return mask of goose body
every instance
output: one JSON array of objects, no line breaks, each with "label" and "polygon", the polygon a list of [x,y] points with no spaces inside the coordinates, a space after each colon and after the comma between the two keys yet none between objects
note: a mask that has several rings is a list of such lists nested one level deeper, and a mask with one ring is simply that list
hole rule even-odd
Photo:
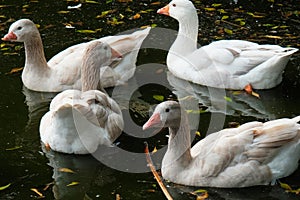
[{"label": "goose body", "polygon": [[167,65],[169,70],[177,77],[199,84],[217,88],[236,89],[238,90],[243,89],[249,84],[256,89],[268,89],[277,86],[282,80],[282,73],[292,54],[299,50],[295,48],[284,48],[277,45],[261,45],[252,42],[241,40],[222,40],[213,42],[210,44],[197,49],[198,23],[198,18],[196,10],[191,1],[187,0],[173,0],[167,5],[156,12],[173,17],[179,22],[179,31],[176,39],[170,49],[167,58]]},{"label": "goose body", "polygon": [[279,119],[262,123],[257,121],[246,123],[236,128],[228,128],[209,135],[197,143],[191,149],[190,132],[187,115],[177,102],[173,101],[169,101],[161,103],[157,106],[149,120],[144,124],[143,129],[147,129],[151,127],[169,127],[169,138],[167,151],[163,159],[161,171],[164,178],[175,183],[193,186],[201,186],[231,188],[236,187],[245,187],[257,185],[266,185],[289,175],[297,169],[300,155],[300,123],[300,116],[290,119]]},{"label": "goose body", "polygon": [[[43,46],[39,31],[31,20],[27,19],[20,19],[12,24],[9,29],[9,32],[1,39],[5,41],[9,41],[24,42],[26,58],[25,61],[25,65],[22,74],[22,79],[23,83],[27,88],[35,91],[54,92],[59,92],[68,89],[81,89],[81,67],[84,51],[86,48],[92,41],[78,44],[70,47],[57,54],[47,62],[44,53]],[[150,31],[150,28],[146,28],[148,29],[137,31],[131,34],[113,36],[109,36],[98,39],[99,41],[108,43],[114,49],[122,54],[122,59],[117,58],[106,66],[101,68],[101,83],[104,88],[122,84],[133,76],[136,66],[135,64],[140,46]],[[115,62],[117,59],[118,63]]]},{"label": "goose body", "polygon": [[84,52],[82,64],[82,90],[66,90],[55,96],[50,105],[50,109],[42,118],[40,124],[40,133],[41,141],[47,146],[56,151],[65,153],[84,154],[93,153],[97,149],[99,145],[103,145],[110,146],[116,138],[120,135],[123,128],[123,119],[121,111],[117,103],[104,92],[97,90],[97,88],[103,88],[99,85],[100,79],[100,70],[99,66],[105,66],[111,62],[112,54],[108,45],[99,41],[92,41]]}]

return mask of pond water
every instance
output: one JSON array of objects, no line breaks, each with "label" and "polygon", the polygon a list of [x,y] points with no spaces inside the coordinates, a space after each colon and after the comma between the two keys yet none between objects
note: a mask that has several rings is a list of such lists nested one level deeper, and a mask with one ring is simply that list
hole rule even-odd
[{"label": "pond water", "polygon": [[[125,121],[124,134],[116,141],[119,148],[140,155],[135,158],[106,155],[114,167],[103,164],[91,155],[83,156],[67,155],[44,150],[41,144],[38,131],[40,118],[47,112],[50,101],[54,94],[33,92],[24,88],[20,76],[22,72],[8,73],[14,68],[19,68],[23,66],[25,58],[23,44],[1,42],[0,65],[0,135],[0,187],[10,184],[8,188],[0,191],[0,199],[36,199],[40,196],[32,190],[37,189],[47,199],[118,199],[165,199],[146,163],[143,153],[144,141],[148,141],[151,152],[155,147],[161,152],[153,155],[154,164],[159,168],[163,149],[167,143],[166,131],[155,136],[148,132],[143,132],[141,126],[148,119],[148,110],[162,99],[186,98],[185,106],[199,105],[202,110],[199,121],[193,121],[194,127],[203,135],[229,126],[232,122],[243,123],[254,120],[264,121],[281,117],[293,117],[300,114],[300,57],[298,53],[293,56],[285,70],[283,82],[276,88],[258,92],[261,98],[252,97],[242,92],[226,91],[195,85],[179,79],[168,73],[165,64],[167,49],[174,39],[178,25],[176,21],[170,18],[156,14],[157,9],[168,3],[168,1],[99,1],[95,3],[91,1],[83,2],[81,8],[69,10],[67,6],[76,6],[80,2],[69,0],[65,1],[35,0],[28,1],[2,0],[0,4],[0,37],[6,34],[11,23],[22,18],[29,18],[39,25],[47,59],[71,45],[108,35],[113,35],[136,28],[148,25],[156,26],[144,43],[138,57],[136,74],[127,85],[108,89],[108,93],[113,94],[122,107]],[[255,3],[251,1],[243,1],[235,3],[230,1],[209,1],[195,2],[199,12],[200,24],[199,43],[203,45],[217,39],[244,39],[261,43],[266,43],[300,47],[299,28],[299,14],[300,6],[296,0],[271,2],[266,0]],[[299,199],[299,195],[288,193],[277,185],[239,189],[223,189],[187,187],[166,183],[168,190],[175,199],[196,199],[190,192],[199,189],[207,189],[210,199]],[[282,181],[295,188],[300,188],[299,169],[294,174]],[[91,33],[81,32],[77,30],[99,30]],[[67,173],[66,169],[71,169],[75,173]],[[195,142],[202,138],[195,136]],[[69,24],[75,28],[65,28]]]}]

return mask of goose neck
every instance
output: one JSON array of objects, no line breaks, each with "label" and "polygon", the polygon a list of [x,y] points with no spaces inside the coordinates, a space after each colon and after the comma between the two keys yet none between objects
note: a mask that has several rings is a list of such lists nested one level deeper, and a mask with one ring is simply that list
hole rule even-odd
[{"label": "goose neck", "polygon": [[24,42],[25,50],[26,61],[25,62],[25,67],[28,66],[30,66],[30,68],[37,67],[40,69],[43,68],[48,68],[47,62],[45,56],[42,41],[40,35],[33,35],[30,39]]}]

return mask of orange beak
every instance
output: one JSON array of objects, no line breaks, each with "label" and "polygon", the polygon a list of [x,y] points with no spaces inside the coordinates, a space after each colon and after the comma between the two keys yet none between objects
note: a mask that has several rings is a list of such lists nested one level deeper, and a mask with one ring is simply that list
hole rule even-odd
[{"label": "orange beak", "polygon": [[161,14],[169,16],[169,5],[167,5],[157,11],[158,14]]},{"label": "orange beak", "polygon": [[17,37],[13,32],[9,32],[9,33],[5,35],[2,39],[4,41],[16,40],[17,38]]},{"label": "orange beak", "polygon": [[122,54],[120,53],[116,50],[112,48],[111,49],[112,57],[111,55],[112,59],[119,59],[123,58]]}]

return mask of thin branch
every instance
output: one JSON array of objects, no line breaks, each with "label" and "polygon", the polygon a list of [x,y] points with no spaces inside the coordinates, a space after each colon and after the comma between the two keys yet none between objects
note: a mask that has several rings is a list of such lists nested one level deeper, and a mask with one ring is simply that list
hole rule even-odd
[{"label": "thin branch", "polygon": [[145,142],[145,152],[148,165],[150,167],[151,171],[153,174],[157,182],[162,190],[164,194],[168,200],[173,200],[173,199],[166,188],[161,178],[158,173],[157,173],[154,165],[153,164],[151,157],[149,153],[148,144],[149,143]]}]

